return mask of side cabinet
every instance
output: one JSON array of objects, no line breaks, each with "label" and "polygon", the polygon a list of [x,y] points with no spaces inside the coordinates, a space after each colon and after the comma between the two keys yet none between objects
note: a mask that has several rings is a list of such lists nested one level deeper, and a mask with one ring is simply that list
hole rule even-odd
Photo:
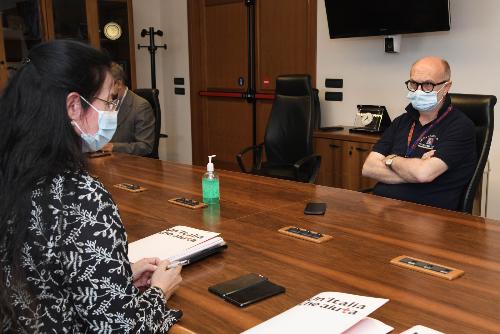
[{"label": "side cabinet", "polygon": [[317,180],[317,184],[353,190],[359,190],[373,187],[376,182],[368,178],[362,177],[361,172],[363,164],[366,158],[379,137],[374,135],[354,134],[349,133],[347,130],[336,132],[315,132],[314,137],[315,153],[322,155],[322,162]]}]

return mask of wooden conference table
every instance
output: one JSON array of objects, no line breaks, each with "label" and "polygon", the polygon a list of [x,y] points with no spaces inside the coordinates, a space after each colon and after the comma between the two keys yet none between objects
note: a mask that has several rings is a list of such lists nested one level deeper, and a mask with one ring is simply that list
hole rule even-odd
[{"label": "wooden conference table", "polygon": [[[225,252],[183,268],[183,284],[168,304],[185,311],[180,325],[197,333],[238,333],[272,317],[323,291],[335,291],[391,299],[371,316],[395,328],[396,334],[418,323],[447,333],[500,333],[500,222],[346,190],[273,179],[220,170],[221,203],[219,207],[193,210],[170,204],[166,200],[179,196],[201,199],[201,180],[204,168],[124,155],[115,155],[90,160],[91,172],[99,176],[117,203],[131,242],[175,225],[183,225],[220,232],[230,247]],[[286,287],[286,293],[241,309],[228,303],[207,291],[208,286],[251,272],[260,273],[276,283]],[[466,274],[454,282],[390,265],[389,260],[400,255],[413,256],[464,270]],[[335,238],[325,244],[318,244],[282,235],[276,231],[290,224],[331,235]],[[305,216],[302,212],[307,201],[327,202],[326,216]],[[132,193],[111,186],[121,182],[131,182],[149,188],[145,193]]]}]

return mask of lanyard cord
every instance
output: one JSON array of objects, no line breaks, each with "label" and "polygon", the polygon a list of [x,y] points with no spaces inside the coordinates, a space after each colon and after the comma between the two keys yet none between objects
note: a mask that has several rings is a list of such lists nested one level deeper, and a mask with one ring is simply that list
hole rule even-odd
[{"label": "lanyard cord", "polygon": [[436,125],[438,124],[452,111],[453,107],[450,105],[446,111],[437,119],[426,129],[422,132],[420,136],[411,144],[411,138],[412,138],[416,122],[417,121],[414,121],[409,132],[407,142],[407,150],[405,156],[406,158],[409,157],[423,137]]}]

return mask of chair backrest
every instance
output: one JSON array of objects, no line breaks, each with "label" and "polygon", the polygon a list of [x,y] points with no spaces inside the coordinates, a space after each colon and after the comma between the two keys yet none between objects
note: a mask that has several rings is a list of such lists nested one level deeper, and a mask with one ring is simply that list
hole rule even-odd
[{"label": "chair backrest", "polygon": [[476,142],[478,158],[477,166],[471,179],[465,190],[460,207],[460,211],[472,213],[473,203],[477,188],[481,179],[488,157],[493,134],[494,122],[494,107],[497,101],[496,97],[492,95],[485,95],[463,94],[450,93],[451,102],[455,106],[472,120],[475,125],[476,131]]},{"label": "chair backrest", "polygon": [[154,140],[153,149],[149,157],[159,159],[158,153],[158,149],[161,129],[161,112],[159,100],[158,96],[159,94],[159,89],[143,88],[133,89],[134,93],[145,99],[149,102],[153,109],[155,116],[155,128],[154,135],[155,133]]},{"label": "chair backrest", "polygon": [[264,140],[265,149],[268,163],[273,164],[291,164],[313,153],[312,135],[314,128],[318,122],[316,111],[313,89],[311,83],[311,79],[309,75],[285,75],[277,77],[276,84],[276,95],[266,129]]}]

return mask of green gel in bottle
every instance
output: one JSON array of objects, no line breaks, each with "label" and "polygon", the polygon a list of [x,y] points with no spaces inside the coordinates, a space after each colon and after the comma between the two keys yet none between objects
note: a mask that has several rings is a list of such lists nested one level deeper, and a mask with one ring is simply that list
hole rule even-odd
[{"label": "green gel in bottle", "polygon": [[214,204],[219,203],[220,194],[219,191],[219,179],[218,175],[214,172],[214,165],[211,160],[217,155],[208,156],[209,162],[207,165],[207,172],[203,175],[202,182],[203,202],[207,204]]}]

